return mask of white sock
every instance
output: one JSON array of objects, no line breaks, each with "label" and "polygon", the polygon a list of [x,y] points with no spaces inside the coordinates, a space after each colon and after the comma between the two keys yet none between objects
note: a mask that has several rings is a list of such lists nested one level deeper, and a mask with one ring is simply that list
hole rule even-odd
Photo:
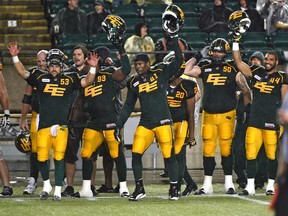
[{"label": "white sock", "polygon": [[268,183],[266,187],[266,191],[271,190],[274,192],[274,186],[275,180],[273,179],[268,179]]},{"label": "white sock", "polygon": [[54,195],[55,195],[61,198],[61,186],[55,186],[55,188]]},{"label": "white sock", "polygon": [[48,192],[46,193],[50,193],[52,189],[51,182],[50,184],[50,179],[43,181],[43,191]]},{"label": "white sock", "polygon": [[253,194],[255,194],[255,179],[253,178],[248,178],[247,181],[247,185],[245,189],[246,190],[252,195]]},{"label": "white sock", "polygon": [[204,191],[210,189],[212,186],[212,178],[214,177],[205,175],[204,177],[204,181],[203,185]]},{"label": "white sock", "polygon": [[232,175],[225,175],[225,182],[224,187],[226,192],[227,192],[229,188],[233,188],[235,190],[233,182]]},{"label": "white sock", "polygon": [[83,180],[82,190],[80,191],[87,191],[91,190],[91,180]]},{"label": "white sock", "polygon": [[124,182],[119,182],[120,189],[121,188],[127,188],[127,186],[126,181],[122,181]]}]

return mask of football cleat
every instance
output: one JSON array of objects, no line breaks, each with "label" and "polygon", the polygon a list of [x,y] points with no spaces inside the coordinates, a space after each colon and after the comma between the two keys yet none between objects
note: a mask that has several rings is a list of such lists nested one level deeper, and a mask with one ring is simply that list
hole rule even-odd
[{"label": "football cleat", "polygon": [[194,195],[209,195],[213,194],[213,186],[212,185],[208,188],[210,189],[204,190],[206,189],[202,188],[195,192]]},{"label": "football cleat", "polygon": [[61,201],[61,197],[60,197],[56,195],[54,195],[52,199],[54,201]]},{"label": "football cleat", "polygon": [[136,186],[134,191],[129,197],[129,201],[139,201],[137,200],[142,199],[146,197],[146,195],[145,190],[143,186]]},{"label": "football cleat", "polygon": [[6,186],[5,187],[4,185],[3,190],[0,194],[0,197],[9,197],[13,195],[13,191],[12,187]]},{"label": "football cleat", "polygon": [[175,200],[175,201],[179,199],[179,197],[180,197],[177,189],[176,186],[172,186],[169,190],[169,199],[171,200]]},{"label": "football cleat", "polygon": [[93,192],[90,190],[86,190],[88,191],[80,191],[73,194],[70,196],[77,198],[92,198],[93,196]]},{"label": "football cleat", "polygon": [[97,189],[97,192],[100,193],[113,193],[114,192],[113,188],[108,188],[106,185],[102,184],[100,188]]},{"label": "football cleat", "polygon": [[93,196],[97,196],[98,194],[98,193],[94,185],[91,185],[91,190],[93,194]]},{"label": "football cleat", "polygon": [[274,191],[270,190],[267,190],[266,193],[267,196],[274,195]]},{"label": "football cleat", "polygon": [[226,194],[232,195],[237,194],[234,188],[230,187],[232,188],[229,188],[226,192]]},{"label": "football cleat", "polygon": [[46,200],[47,199],[49,194],[47,193],[49,192],[43,191],[42,192],[40,195],[40,200]]},{"label": "football cleat", "polygon": [[198,188],[198,187],[194,181],[192,184],[188,185],[186,185],[186,187],[183,192],[182,195],[183,196],[189,196],[192,191],[196,191]]},{"label": "football cleat", "polygon": [[112,44],[117,45],[122,44],[125,36],[126,28],[126,24],[125,22],[120,16],[114,15],[111,14],[106,17],[102,23],[102,28],[107,34],[107,38]]},{"label": "football cleat", "polygon": [[35,193],[37,186],[37,182],[34,181],[36,180],[32,177],[30,177],[28,181],[28,185],[27,186],[23,192],[23,195],[30,195]]},{"label": "football cleat", "polygon": [[29,130],[27,131],[22,131],[19,133],[17,135],[15,139],[15,146],[17,149],[19,151],[23,153],[27,153],[31,151],[32,149],[32,145],[30,136],[30,132]]},{"label": "football cleat", "polygon": [[252,190],[250,193],[249,191],[245,189],[246,190],[244,190],[240,193],[237,195],[244,196],[255,195],[255,190],[253,194]]},{"label": "football cleat", "polygon": [[67,186],[63,192],[62,191],[61,196],[72,196],[73,193],[74,195],[74,190],[73,186]]},{"label": "football cleat", "polygon": [[177,32],[183,27],[185,18],[182,9],[176,5],[172,5],[174,4],[167,6],[162,16],[162,26],[165,31],[169,33],[175,33]]}]

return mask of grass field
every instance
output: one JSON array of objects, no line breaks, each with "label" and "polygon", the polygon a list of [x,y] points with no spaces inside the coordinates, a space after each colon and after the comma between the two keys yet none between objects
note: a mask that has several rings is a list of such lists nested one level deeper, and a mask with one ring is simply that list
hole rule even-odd
[{"label": "grass field", "polygon": [[[31,196],[21,195],[25,186],[13,186],[14,192],[13,197],[7,198],[0,198],[0,203],[1,215],[15,216],[22,215],[26,216],[31,215],[42,216],[55,215],[60,216],[65,215],[69,216],[114,215],[118,216],[125,215],[149,215],[154,216],[159,215],[163,215],[167,216],[172,215],[181,215],[222,216],[272,216],[273,212],[269,211],[268,208],[271,197],[264,195],[265,190],[257,190],[257,195],[245,197],[234,195],[229,196],[223,194],[223,184],[214,184],[214,194],[209,196],[199,196],[191,195],[187,197],[182,197],[177,201],[172,201],[168,200],[168,185],[154,185],[145,185],[146,194],[146,198],[135,202],[129,202],[127,198],[121,198],[116,194],[101,194],[97,197],[88,199],[76,199],[67,197],[63,197],[61,201],[52,201],[52,197],[43,201],[38,199],[42,188],[37,188],[37,194]],[[130,193],[134,189],[132,185],[129,187]],[[80,187],[75,188],[79,190]]]}]

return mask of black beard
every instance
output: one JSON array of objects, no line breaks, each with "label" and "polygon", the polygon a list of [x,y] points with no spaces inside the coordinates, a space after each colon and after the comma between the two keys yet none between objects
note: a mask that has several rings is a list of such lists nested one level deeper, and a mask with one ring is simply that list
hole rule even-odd
[{"label": "black beard", "polygon": [[274,70],[276,66],[274,66],[269,69],[265,68],[267,73],[268,72],[269,72],[273,70],[273,68]]}]

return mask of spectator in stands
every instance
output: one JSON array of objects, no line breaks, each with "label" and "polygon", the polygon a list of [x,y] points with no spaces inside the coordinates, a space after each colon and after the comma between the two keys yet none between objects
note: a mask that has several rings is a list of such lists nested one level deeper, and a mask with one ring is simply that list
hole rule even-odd
[{"label": "spectator in stands", "polygon": [[267,1],[268,0],[257,0],[256,5],[256,9],[259,13],[262,7]]},{"label": "spectator in stands", "polygon": [[229,17],[233,11],[232,9],[227,7],[224,1],[225,0],[214,0],[214,4],[213,8],[208,9],[201,14],[199,21],[199,27],[201,31],[209,33],[214,32],[228,32],[228,23]]},{"label": "spectator in stands", "polygon": [[[156,62],[154,63],[162,62],[164,57],[168,52],[172,50],[172,40],[169,35],[165,32],[163,37],[157,40],[156,44],[155,45],[155,51],[163,51],[163,53],[158,53],[155,55],[156,59]],[[184,54],[184,60],[187,60],[191,58],[192,56],[191,54],[193,50],[191,46],[183,39],[179,37],[179,42],[178,40],[181,49]],[[188,51],[185,53],[183,52]]]},{"label": "spectator in stands", "polygon": [[87,32],[86,27],[87,29],[87,15],[85,11],[79,8],[79,0],[67,0],[67,7],[65,7],[59,11],[58,12],[52,21],[51,26],[51,32],[54,34],[86,34]]},{"label": "spectator in stands", "polygon": [[105,6],[103,1],[99,0],[95,0],[94,4],[95,10],[95,11],[88,14],[87,17],[88,26],[87,29],[88,35],[95,34],[99,34],[97,33],[103,32],[101,24],[102,22],[106,17],[106,16],[110,14],[110,12],[108,11],[106,11]]},{"label": "spectator in stands", "polygon": [[256,9],[250,6],[249,1],[245,0],[239,0],[239,6],[242,11],[246,12],[249,17],[251,21],[251,24],[248,30],[248,31],[259,32],[264,31],[264,20]]},{"label": "spectator in stands", "polygon": [[286,4],[286,0],[268,0],[264,5],[260,12],[261,16],[265,19],[266,19],[266,31],[269,36],[271,33],[286,30],[288,29],[288,5]]},{"label": "spectator in stands", "polygon": [[[1,130],[3,130],[10,127],[10,115],[9,106],[8,93],[5,85],[5,81],[2,72],[2,64],[0,61],[0,101],[2,108],[4,111],[4,115],[2,119],[0,124]],[[3,190],[0,194],[0,197],[4,197],[11,196],[13,193],[12,187],[10,187],[9,182],[9,172],[7,164],[5,160],[4,159],[3,152],[0,145],[0,176],[3,186]]]},{"label": "spectator in stands", "polygon": [[[155,45],[153,40],[149,35],[149,29],[147,24],[142,22],[135,25],[135,34],[129,37],[126,41],[124,45],[126,52],[129,53],[128,56],[130,62],[133,66],[135,55],[139,52],[154,52],[155,50]],[[150,59],[150,64],[152,65],[155,61],[155,54],[148,54],[148,55]]]}]

